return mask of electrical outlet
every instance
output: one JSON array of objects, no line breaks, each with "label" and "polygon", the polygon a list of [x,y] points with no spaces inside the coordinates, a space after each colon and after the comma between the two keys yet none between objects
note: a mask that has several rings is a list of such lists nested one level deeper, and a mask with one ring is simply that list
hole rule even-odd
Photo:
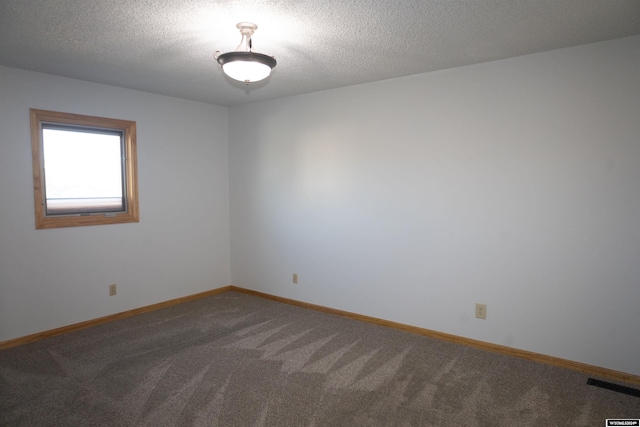
[{"label": "electrical outlet", "polygon": [[293,275],[293,279],[292,280],[294,284],[298,284],[298,274],[294,273]]},{"label": "electrical outlet", "polygon": [[476,313],[475,317],[478,318],[482,319],[486,319],[486,306],[487,305],[483,304],[476,303]]},{"label": "electrical outlet", "polygon": [[117,289],[116,284],[110,284],[109,287],[109,296],[113,296],[117,294]]}]

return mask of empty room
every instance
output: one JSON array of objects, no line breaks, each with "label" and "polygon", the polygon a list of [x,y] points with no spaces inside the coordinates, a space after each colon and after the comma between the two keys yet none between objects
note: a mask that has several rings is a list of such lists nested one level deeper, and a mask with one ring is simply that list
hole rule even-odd
[{"label": "empty room", "polygon": [[323,1],[77,1],[36,2],[0,1],[0,425],[15,426],[445,426],[560,426],[639,425],[640,410],[640,3],[636,0]]}]

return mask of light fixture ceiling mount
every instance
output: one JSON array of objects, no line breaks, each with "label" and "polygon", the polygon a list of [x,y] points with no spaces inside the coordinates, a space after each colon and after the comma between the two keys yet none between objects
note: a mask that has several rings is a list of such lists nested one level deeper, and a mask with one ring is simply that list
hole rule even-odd
[{"label": "light fixture ceiling mount", "polygon": [[274,57],[259,53],[253,51],[252,42],[252,35],[258,27],[255,23],[241,22],[236,25],[242,35],[241,41],[235,51],[229,52],[221,54],[218,50],[214,57],[221,66],[225,74],[231,78],[247,84],[265,79],[270,75],[271,71],[276,65],[276,61]]}]

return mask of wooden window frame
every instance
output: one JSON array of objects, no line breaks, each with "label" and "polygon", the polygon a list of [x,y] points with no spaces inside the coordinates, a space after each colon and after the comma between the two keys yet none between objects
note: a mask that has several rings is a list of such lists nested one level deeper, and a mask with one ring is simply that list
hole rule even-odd
[{"label": "wooden window frame", "polygon": [[[30,109],[31,132],[35,219],[36,229],[43,229],[139,222],[137,168],[136,121],[122,120],[34,109]],[[43,156],[42,123],[83,126],[88,128],[109,129],[124,131],[125,173],[126,211],[113,213],[102,213],[63,215],[46,215],[45,204],[44,160]]]}]

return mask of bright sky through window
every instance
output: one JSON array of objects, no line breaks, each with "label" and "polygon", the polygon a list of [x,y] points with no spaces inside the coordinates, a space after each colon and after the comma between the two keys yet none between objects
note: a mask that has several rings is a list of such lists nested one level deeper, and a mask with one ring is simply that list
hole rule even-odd
[{"label": "bright sky through window", "polygon": [[43,127],[43,145],[47,214],[63,213],[78,209],[85,211],[100,210],[124,210],[123,202],[122,145],[120,132],[99,133],[80,129],[75,130],[55,129]]}]

